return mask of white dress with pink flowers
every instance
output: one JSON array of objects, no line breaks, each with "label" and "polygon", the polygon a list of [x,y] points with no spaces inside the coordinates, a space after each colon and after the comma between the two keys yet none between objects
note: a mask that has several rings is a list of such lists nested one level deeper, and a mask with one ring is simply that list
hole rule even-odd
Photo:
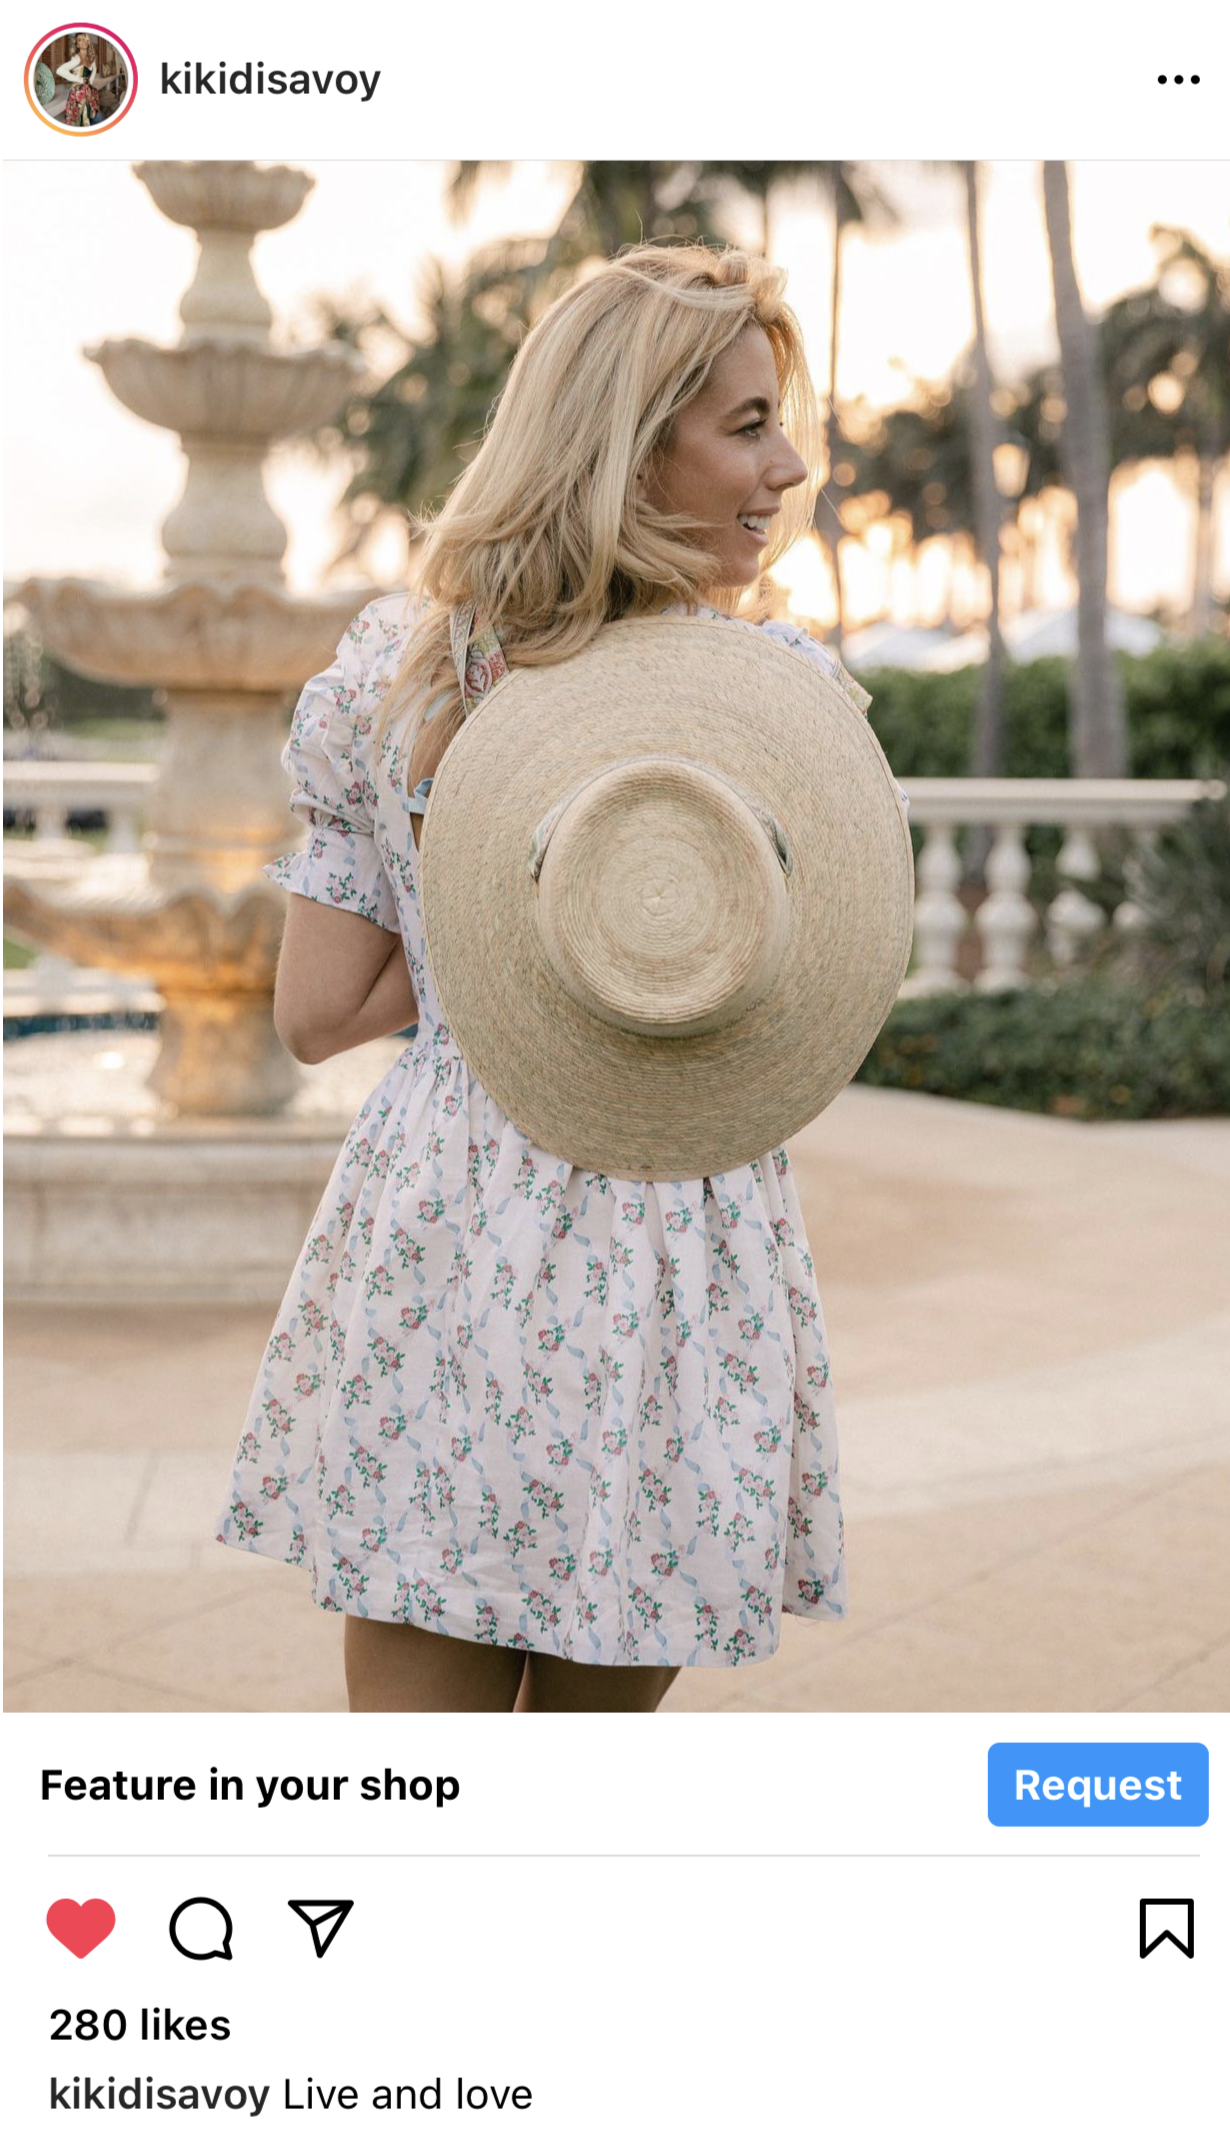
[{"label": "white dress with pink flowers", "polygon": [[[329,1609],[594,1664],[729,1665],[771,1655],[784,1613],[834,1620],[847,1608],[834,1404],[822,1311],[788,1157],[782,1146],[725,1175],[661,1183],[588,1172],[533,1145],[476,1080],[444,1021],[424,950],[413,811],[396,735],[373,747],[372,716],[402,657],[414,611],[397,595],[373,601],[347,630],[333,666],[304,688],[283,759],[296,783],[291,808],[309,827],[305,846],[265,868],[288,889],[400,932],[420,1010],[417,1031],[365,1102],[343,1144],[274,1323],[243,1427],[217,1531],[220,1541],[307,1568],[316,1603]],[[764,626],[867,701],[823,647],[786,623]]]}]

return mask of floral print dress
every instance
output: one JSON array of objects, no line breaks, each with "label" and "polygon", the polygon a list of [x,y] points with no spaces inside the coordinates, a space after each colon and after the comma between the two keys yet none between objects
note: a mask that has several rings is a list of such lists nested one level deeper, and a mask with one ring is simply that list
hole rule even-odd
[{"label": "floral print dress", "polygon": [[[847,1609],[833,1391],[820,1301],[786,1149],[712,1178],[654,1182],[584,1171],[532,1144],[476,1080],[444,1021],[425,953],[412,818],[424,808],[425,786],[410,794],[395,734],[373,747],[373,712],[395,676],[415,615],[395,594],[373,601],[348,628],[332,667],[305,686],[282,760],[295,781],[292,810],[309,828],[304,846],[264,868],[282,886],[400,933],[420,1011],[417,1030],[363,1105],[343,1144],[274,1323],[243,1428],[217,1533],[219,1541],[307,1568],[315,1601],[324,1608],[599,1665],[727,1666],[772,1655],[784,1612],[835,1620]],[[863,709],[869,698],[804,630],[772,621],[761,626],[825,668]],[[497,640],[489,630],[472,639],[465,678],[470,699],[503,670]]]}]

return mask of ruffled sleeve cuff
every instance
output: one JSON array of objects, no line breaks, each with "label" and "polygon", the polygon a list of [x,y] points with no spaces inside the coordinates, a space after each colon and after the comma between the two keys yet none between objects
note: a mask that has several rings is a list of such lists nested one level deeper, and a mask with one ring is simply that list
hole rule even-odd
[{"label": "ruffled sleeve cuff", "polygon": [[400,931],[396,897],[375,843],[374,795],[360,757],[359,736],[370,728],[370,713],[379,695],[371,687],[373,665],[392,640],[386,626],[369,606],[350,624],[331,667],[309,680],[300,697],[281,759],[293,782],[290,810],[307,828],[306,842],[262,867],[266,876],[287,890],[330,906],[349,910],[390,931]]}]

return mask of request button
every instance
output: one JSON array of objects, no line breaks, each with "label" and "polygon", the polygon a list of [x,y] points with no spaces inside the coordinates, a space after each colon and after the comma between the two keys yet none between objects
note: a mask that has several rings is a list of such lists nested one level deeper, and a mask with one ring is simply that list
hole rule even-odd
[{"label": "request button", "polygon": [[1207,1747],[1198,1743],[998,1743],[988,1748],[988,1816],[996,1826],[1068,1827],[1072,1826],[1177,1827],[1204,1825],[1208,1818],[1209,1759]]}]

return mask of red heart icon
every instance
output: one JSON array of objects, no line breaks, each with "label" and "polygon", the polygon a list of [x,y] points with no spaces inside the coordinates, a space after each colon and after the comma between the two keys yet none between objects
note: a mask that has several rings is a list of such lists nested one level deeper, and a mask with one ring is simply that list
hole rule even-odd
[{"label": "red heart icon", "polygon": [[115,1925],[115,1914],[108,1902],[94,1898],[82,1904],[66,1898],[54,1902],[47,1912],[46,1921],[51,1934],[81,1960],[110,1935]]}]

